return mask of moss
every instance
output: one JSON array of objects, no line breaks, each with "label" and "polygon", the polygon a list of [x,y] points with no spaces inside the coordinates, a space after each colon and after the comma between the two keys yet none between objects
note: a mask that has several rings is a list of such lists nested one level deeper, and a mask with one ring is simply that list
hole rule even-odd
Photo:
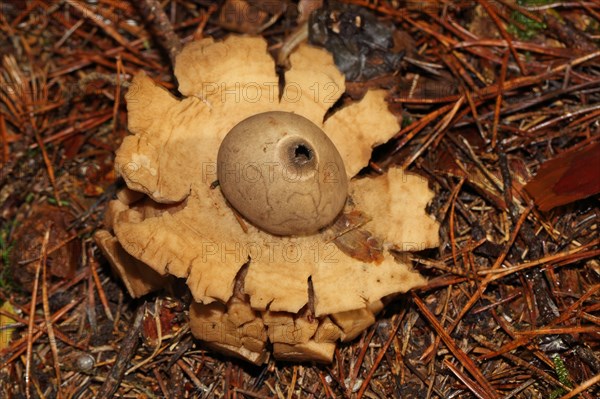
[{"label": "moss", "polygon": [[[54,198],[49,197],[47,200],[48,203],[52,205],[57,205],[58,203],[56,199]],[[62,206],[69,206],[70,204],[68,201],[62,200],[60,202],[61,207]]]},{"label": "moss", "polygon": [[[529,40],[539,33],[539,31],[545,29],[547,26],[543,23],[538,22],[517,11],[513,11],[511,14],[511,20],[516,24],[510,24],[507,29],[509,33],[521,39]],[[517,0],[517,4],[520,6],[531,6],[542,5],[550,3],[550,0]],[[526,29],[521,29],[517,26],[522,26]]]},{"label": "moss", "polygon": [[14,244],[8,242],[8,236],[11,229],[12,223],[7,223],[0,231],[0,289],[5,290],[10,290],[13,288],[13,284],[10,271],[10,264],[9,262],[11,250],[14,248]]},{"label": "moss", "polygon": [[[573,387],[569,379],[569,374],[565,364],[561,357],[557,353],[552,359],[554,364],[556,373],[560,382],[566,386]],[[562,396],[567,392],[562,388],[558,388],[552,391],[550,395],[550,399],[555,399]]]}]

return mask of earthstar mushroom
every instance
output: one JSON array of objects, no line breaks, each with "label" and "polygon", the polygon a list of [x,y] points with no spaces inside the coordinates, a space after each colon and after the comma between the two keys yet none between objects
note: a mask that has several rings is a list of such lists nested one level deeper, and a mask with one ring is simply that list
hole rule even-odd
[{"label": "earthstar mushroom", "polygon": [[[95,239],[119,274],[126,276],[132,266],[135,274],[125,286],[133,297],[162,286],[155,281],[144,282],[144,266],[166,281],[170,276],[185,279],[195,301],[190,305],[190,323],[192,334],[213,348],[260,365],[272,354],[279,359],[331,362],[337,342],[353,339],[372,323],[388,297],[424,284],[426,280],[413,270],[406,251],[437,246],[439,225],[424,209],[434,196],[423,178],[395,168],[376,178],[353,178],[369,161],[373,146],[385,142],[399,130],[398,120],[387,110],[384,90],[370,90],[362,100],[337,110],[324,119],[326,113],[344,91],[344,79],[326,51],[302,44],[290,57],[290,70],[285,73],[284,93],[271,93],[278,81],[264,38],[231,36],[218,43],[209,38],[187,44],[176,60],[175,72],[183,99],[177,99],[143,73],[136,75],[126,96],[130,131],[117,152],[115,165],[128,187],[109,203],[105,230],[97,232]],[[281,161],[281,173],[286,163],[304,172],[315,166],[313,180],[283,183],[298,184],[291,189],[282,187],[277,195],[306,191],[312,205],[292,224],[276,213],[252,215],[265,192],[253,192],[258,188],[248,179],[229,186],[227,171],[235,171],[235,164],[262,153],[268,163]],[[292,129],[272,130],[273,140],[247,140],[243,146],[235,136],[245,124],[270,118],[274,111],[291,120],[306,119],[325,135],[299,136]],[[242,159],[227,153],[229,134]],[[331,161],[336,165],[335,174],[323,167]],[[329,147],[316,140],[330,141],[336,150],[324,150]],[[275,227],[260,225],[272,216]],[[324,189],[324,184],[334,184],[338,191]],[[270,178],[268,173],[245,176]],[[300,225],[302,230],[294,230],[290,225]],[[230,163],[223,169],[219,167],[220,162]],[[313,196],[318,188],[323,196]],[[337,182],[326,182],[328,176]],[[221,187],[212,184],[218,179]]]}]

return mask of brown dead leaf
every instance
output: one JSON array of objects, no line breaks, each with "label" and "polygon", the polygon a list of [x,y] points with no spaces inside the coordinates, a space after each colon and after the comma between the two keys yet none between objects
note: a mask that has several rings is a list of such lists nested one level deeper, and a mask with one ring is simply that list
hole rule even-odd
[{"label": "brown dead leaf", "polygon": [[284,3],[279,1],[263,1],[227,0],[221,9],[219,17],[219,22],[222,27],[241,33],[252,34],[258,34],[271,25],[279,18],[285,9]]},{"label": "brown dead leaf", "polygon": [[383,243],[369,232],[360,228],[371,219],[362,212],[355,210],[350,212],[342,214],[329,229],[332,235],[331,241],[344,253],[363,262],[379,264],[383,261]]},{"label": "brown dead leaf", "polygon": [[[155,308],[145,314],[142,327],[142,335],[146,344],[150,347],[155,347],[158,343],[159,339],[165,339],[175,333],[179,328],[181,319],[179,316],[183,311],[183,307],[181,303],[175,300],[166,298],[156,302]],[[160,338],[158,333],[160,327]]]},{"label": "brown dead leaf", "polygon": [[593,143],[583,148],[563,154],[546,162],[541,166],[536,175],[525,187],[527,191],[534,199],[539,208],[544,212],[558,206],[563,205],[600,193],[600,143]]},{"label": "brown dead leaf", "polygon": [[48,245],[48,263],[50,274],[55,277],[66,278],[71,278],[77,269],[80,250],[80,239],[71,239],[74,234],[67,229],[73,218],[66,209],[44,204],[35,204],[26,220],[18,227],[13,237],[15,246],[11,254],[12,273],[14,281],[27,290],[31,290],[35,273],[36,261],[41,254],[43,237],[47,229],[51,226],[51,232]]},{"label": "brown dead leaf", "polygon": [[[0,352],[6,348],[10,345],[15,328],[11,328],[7,327],[7,326],[16,322],[14,319],[4,314],[0,314]],[[10,302],[6,301],[0,306],[0,310],[7,314],[11,314],[16,315],[15,309]]]}]

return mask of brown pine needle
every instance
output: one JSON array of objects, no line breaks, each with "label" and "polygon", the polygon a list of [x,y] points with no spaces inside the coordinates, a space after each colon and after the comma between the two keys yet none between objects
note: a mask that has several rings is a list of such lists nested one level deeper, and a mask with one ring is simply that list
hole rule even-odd
[{"label": "brown pine needle", "polygon": [[0,137],[2,140],[2,162],[1,166],[9,162],[9,152],[10,152],[8,140],[8,134],[7,132],[5,119],[4,115],[0,113]]},{"label": "brown pine needle", "polygon": [[457,359],[469,372],[480,385],[485,392],[489,393],[489,399],[498,398],[496,392],[482,373],[480,369],[476,366],[474,362],[463,350],[459,348],[454,339],[450,337],[449,332],[447,332],[434,315],[420,298],[414,293],[412,295],[413,300],[421,312],[429,322],[444,343]]},{"label": "brown pine needle", "polygon": [[[491,269],[498,269],[502,264],[507,255],[510,248],[513,245],[519,231],[533,207],[532,203],[528,208],[524,210],[517,223],[511,235],[510,239],[501,255],[496,260]],[[471,297],[465,306],[463,307],[455,321],[449,330],[449,333],[452,332],[458,323],[468,311],[481,297],[487,286],[492,280],[488,275],[481,283],[480,287],[477,290]]]},{"label": "brown pine needle", "polygon": [[508,63],[508,57],[509,53],[505,52],[503,59],[501,71],[500,76],[498,82],[498,92],[495,105],[492,132],[491,147],[494,148],[496,147],[498,139],[498,129],[500,113],[504,94],[504,82],[506,78],[507,67]]},{"label": "brown pine needle", "polygon": [[535,336],[544,335],[569,334],[579,334],[583,333],[600,334],[600,329],[596,326],[579,326],[577,327],[553,328],[545,328],[528,331],[515,331],[516,335],[531,335]]},{"label": "brown pine needle", "polygon": [[48,289],[47,287],[48,283],[47,262],[47,241],[52,227],[49,227],[44,239],[46,244],[43,247],[41,262],[42,266],[42,296],[43,300],[42,302],[47,332],[51,350],[56,379],[56,394],[58,399],[63,397],[61,386],[60,358],[59,357],[55,334],[51,318],[51,313],[49,303]]},{"label": "brown pine needle", "polygon": [[89,260],[90,268],[96,289],[106,315],[109,320],[114,321],[114,319],[103,288],[97,270],[96,271],[97,261],[91,256],[91,250],[89,256]]},{"label": "brown pine needle", "polygon": [[33,333],[35,314],[37,299],[37,294],[39,283],[40,272],[42,268],[42,265],[45,261],[46,252],[50,234],[50,228],[48,228],[44,236],[40,253],[41,253],[41,258],[36,267],[33,287],[32,292],[32,296],[29,315],[29,320],[27,336],[26,362],[25,377],[26,399],[31,399],[31,366],[33,350],[33,342],[34,340]]},{"label": "brown pine needle", "polygon": [[463,384],[477,397],[481,399],[487,399],[492,397],[482,389],[476,382],[471,379],[466,375],[452,362],[445,358],[443,364],[450,369]]},{"label": "brown pine needle", "polygon": [[527,75],[526,69],[513,45],[511,37],[503,26],[502,22],[493,8],[487,0],[477,0],[480,5],[484,8],[492,20],[496,25],[499,32],[503,37],[506,41],[512,54],[514,59],[523,75]]},{"label": "brown pine needle", "polygon": [[[392,50],[382,47],[366,63],[386,71],[370,80],[345,83],[346,93],[327,114],[332,115],[359,101],[367,90],[383,90],[400,128],[377,144],[360,178],[371,179],[393,167],[408,167],[409,172],[426,176],[435,194],[426,211],[441,222],[440,247],[414,255],[413,268],[428,278],[412,304],[410,294],[382,300],[386,307],[375,324],[354,341],[338,343],[330,366],[272,361],[256,368],[220,355],[193,338],[188,323],[188,301],[170,297],[180,286],[157,293],[153,315],[136,321],[137,301],[129,297],[89,236],[116,215],[110,201],[123,185],[114,172],[115,151],[128,133],[126,96],[132,77],[141,70],[181,101],[172,60],[184,44],[211,37],[218,41],[234,32],[219,22],[248,16],[227,14],[226,4],[247,4],[258,14],[274,15],[270,2],[231,0],[217,2],[40,0],[29,2],[4,2],[0,14],[0,34],[7,38],[0,61],[0,302],[12,303],[18,314],[0,311],[0,339],[11,339],[0,355],[0,397],[133,397],[298,398],[353,398],[398,397],[513,398],[562,394],[564,399],[597,398],[600,388],[597,336],[600,326],[600,247],[597,198],[589,193],[596,160],[590,156],[600,140],[600,50],[595,42],[600,2],[587,0],[521,7],[513,0],[480,0],[472,2],[344,0],[347,14],[331,13],[333,2],[326,2],[311,15],[338,22],[324,24],[328,37],[352,41],[363,36],[371,21],[392,32]],[[263,32],[271,55],[287,43],[315,45],[314,25],[300,25],[306,3],[277,0],[271,5],[287,4],[288,10]],[[46,222],[32,223],[30,208],[46,202],[61,204],[75,219],[61,235],[55,223],[48,235]],[[560,382],[553,353],[560,352],[571,387]],[[69,262],[80,266],[71,277],[61,265],[70,247],[79,249]],[[397,69],[388,69],[389,52],[405,54]],[[271,70],[272,76],[285,89],[287,70]],[[337,35],[337,24],[350,23],[353,35]],[[371,215],[364,215],[363,230],[380,222]],[[314,310],[315,293],[310,290],[308,308]],[[361,52],[370,45],[368,40],[356,44]],[[138,205],[141,209],[153,201],[145,197]],[[340,48],[328,49],[338,61]],[[238,214],[241,228],[249,227]]]},{"label": "brown pine needle", "polygon": [[[394,339],[402,323],[403,317],[397,317],[397,321],[390,331],[389,337],[380,350],[372,366],[360,387],[357,393],[357,399],[361,399],[369,385],[370,382],[378,366],[382,360]],[[373,327],[373,332],[375,329]]]},{"label": "brown pine needle", "polygon": [[587,380],[583,383],[578,386],[568,393],[558,399],[569,399],[573,398],[579,394],[584,392],[586,390],[599,383],[600,383],[600,374],[596,374],[595,376]]}]

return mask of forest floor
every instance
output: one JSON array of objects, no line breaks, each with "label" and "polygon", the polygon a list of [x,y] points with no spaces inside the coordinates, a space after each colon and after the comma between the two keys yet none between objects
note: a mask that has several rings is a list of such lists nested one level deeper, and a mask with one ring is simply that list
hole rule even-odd
[{"label": "forest floor", "polygon": [[[332,365],[282,363],[272,360],[260,368],[213,353],[192,337],[187,326],[188,304],[163,292],[132,300],[93,240],[93,233],[103,226],[106,206],[123,183],[114,172],[115,151],[127,133],[126,85],[140,69],[175,94],[176,86],[171,59],[180,44],[210,36],[220,40],[233,32],[265,36],[275,56],[312,9],[331,19],[336,6],[315,1],[240,1],[164,0],[162,13],[152,8],[153,1],[81,0],[0,1],[0,398],[361,398],[600,398],[600,201],[600,5],[597,1],[491,0],[455,1],[351,1],[350,13],[373,15],[369,23],[387,27],[394,47],[382,49],[362,36],[359,19],[353,37],[375,63],[388,52],[405,53],[400,63],[371,70],[356,65],[345,72],[357,80],[348,83],[344,102],[359,99],[368,87],[387,89],[390,109],[403,123],[400,131],[375,150],[370,168],[381,172],[395,164],[428,178],[436,196],[429,210],[441,224],[439,249],[417,253],[412,264],[429,279],[427,286],[398,297],[358,339],[338,346]],[[337,35],[333,24],[327,34]]]}]

